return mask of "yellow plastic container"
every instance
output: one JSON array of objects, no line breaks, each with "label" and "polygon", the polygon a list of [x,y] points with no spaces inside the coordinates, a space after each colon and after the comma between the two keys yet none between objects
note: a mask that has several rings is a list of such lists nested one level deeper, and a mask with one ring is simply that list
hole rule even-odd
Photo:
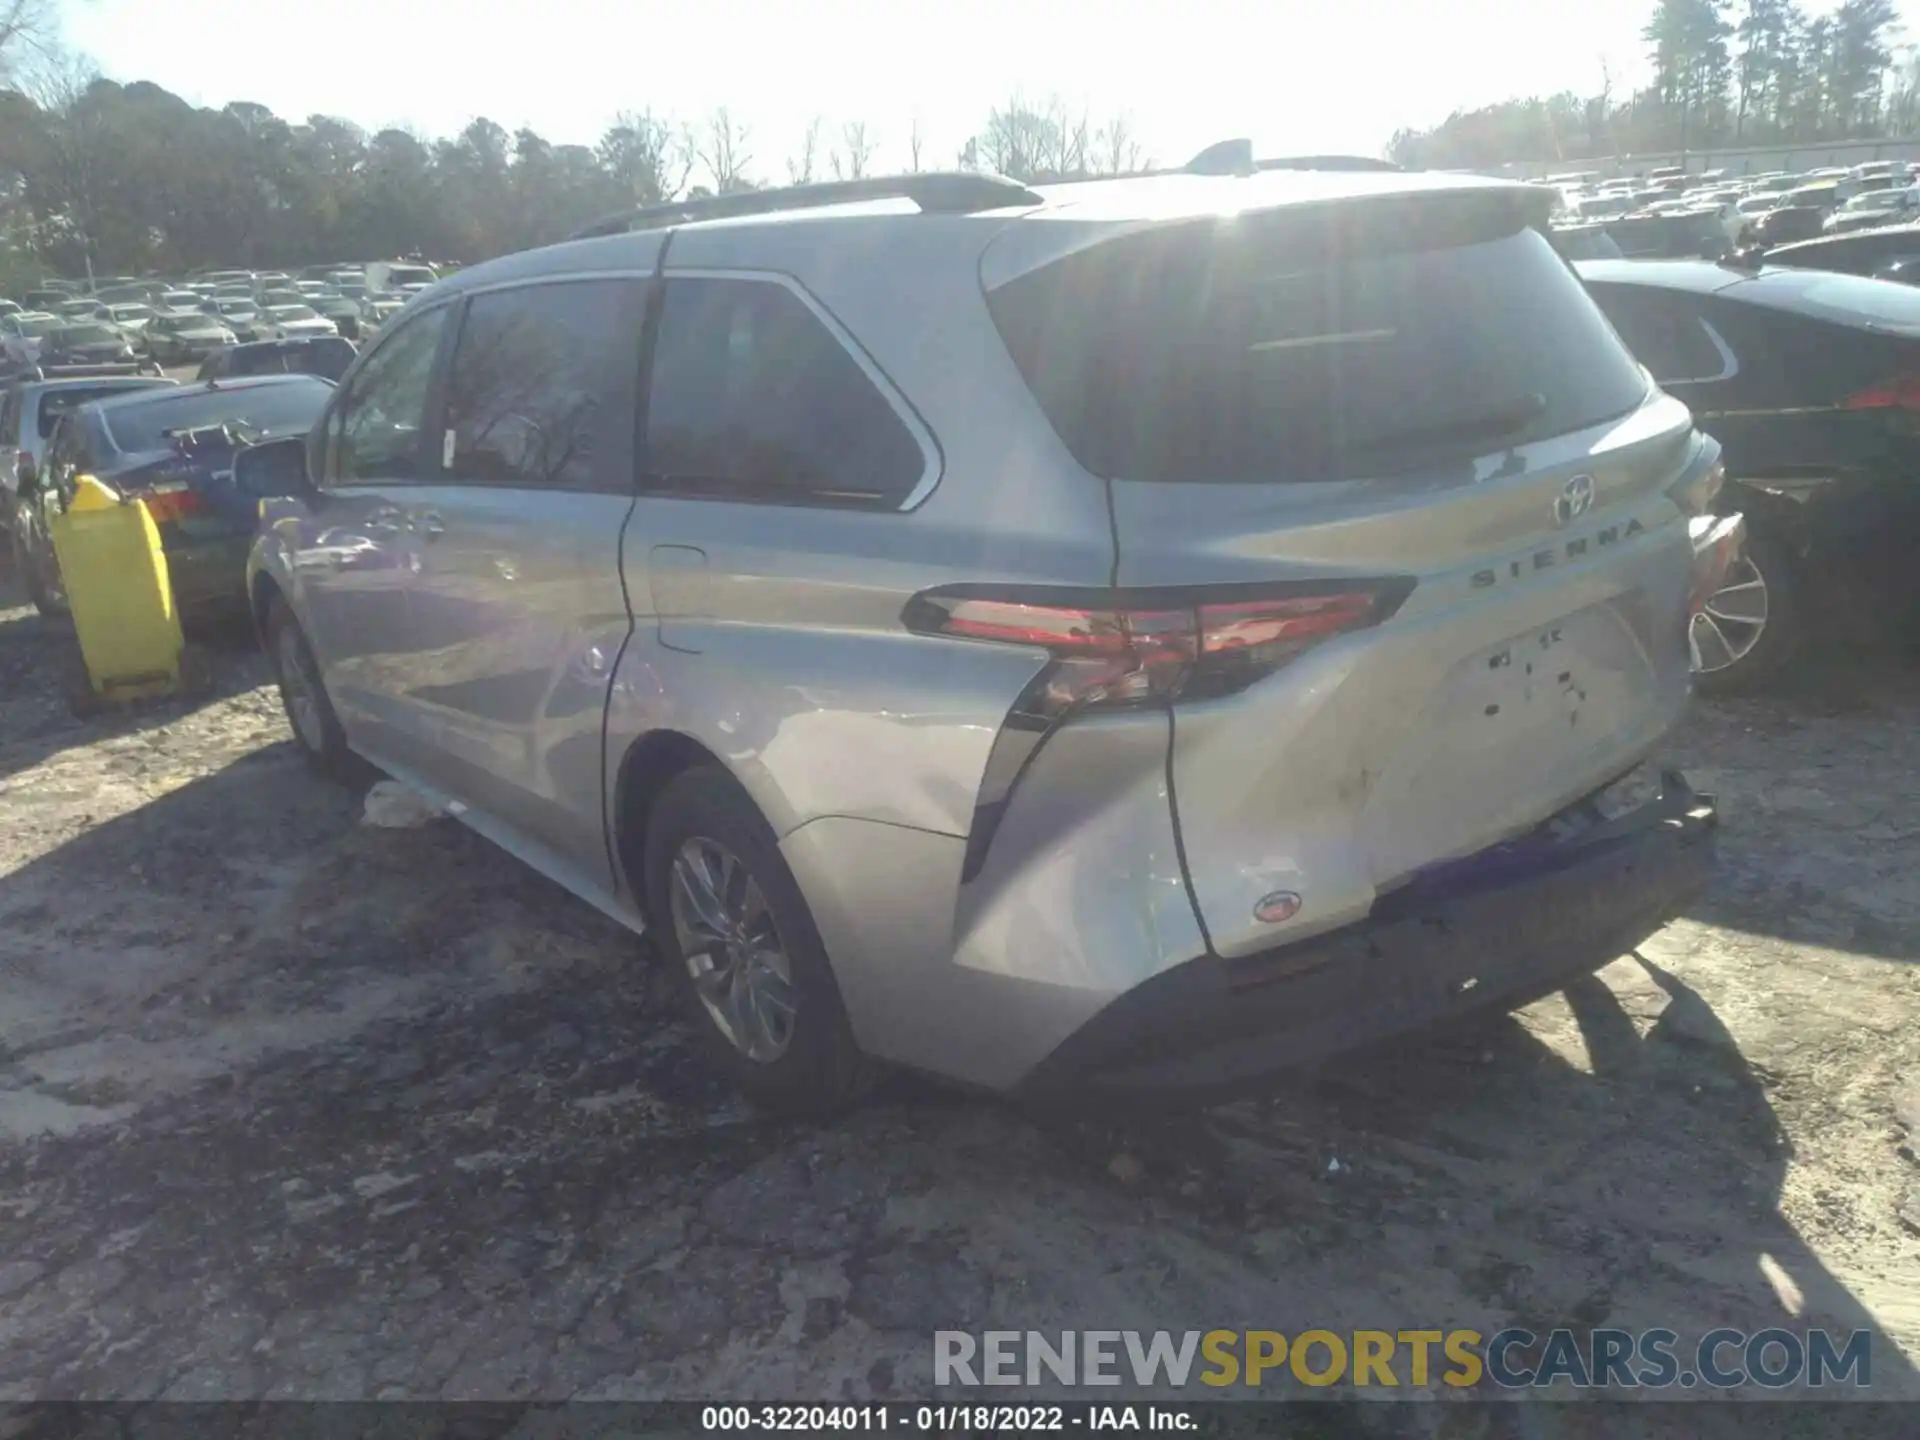
[{"label": "yellow plastic container", "polygon": [[127,500],[93,476],[81,475],[66,509],[52,518],[49,528],[92,688],[96,694],[115,701],[175,693],[179,686],[183,636],[174,605],[166,559],[156,524],[140,499]]}]

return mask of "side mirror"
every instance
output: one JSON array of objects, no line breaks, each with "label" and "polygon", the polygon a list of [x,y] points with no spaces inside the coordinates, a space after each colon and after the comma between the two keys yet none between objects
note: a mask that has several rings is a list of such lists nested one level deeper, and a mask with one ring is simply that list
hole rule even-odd
[{"label": "side mirror", "polygon": [[288,497],[309,498],[316,492],[308,471],[306,437],[296,436],[264,441],[240,450],[234,460],[233,481],[236,491],[254,500]]}]

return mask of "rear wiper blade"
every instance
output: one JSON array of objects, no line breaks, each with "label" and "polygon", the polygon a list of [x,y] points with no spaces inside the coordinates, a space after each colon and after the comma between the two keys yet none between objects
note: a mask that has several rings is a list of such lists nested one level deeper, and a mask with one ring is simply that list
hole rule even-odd
[{"label": "rear wiper blade", "polygon": [[1425,444],[1500,438],[1521,429],[1545,412],[1548,402],[1543,394],[1531,392],[1479,411],[1444,421],[1384,432],[1352,446],[1354,450],[1367,452],[1402,449]]}]

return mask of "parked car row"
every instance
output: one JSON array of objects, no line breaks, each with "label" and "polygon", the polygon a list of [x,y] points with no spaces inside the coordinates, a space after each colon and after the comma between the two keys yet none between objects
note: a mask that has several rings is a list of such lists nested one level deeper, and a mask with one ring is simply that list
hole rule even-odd
[{"label": "parked car row", "polygon": [[1549,177],[1561,225],[1602,227],[1628,258],[1718,258],[1726,254],[1920,219],[1920,167],[1892,161],[1873,161],[1847,169],[1830,167],[1793,175],[1781,171],[1736,177],[1720,170],[1694,174],[1663,166],[1643,176],[1601,180],[1587,176]]},{"label": "parked car row", "polygon": [[[433,268],[419,263],[379,261],[360,266],[330,265],[311,267],[296,278],[283,272],[218,271],[182,279],[110,280],[97,283],[89,294],[72,282],[51,282],[0,304],[0,376],[81,363],[73,348],[85,351],[84,362],[139,367],[193,362],[224,346],[271,340],[335,337],[358,342],[373,334],[410,296],[435,281]],[[110,345],[96,327],[106,327],[118,337]]]}]

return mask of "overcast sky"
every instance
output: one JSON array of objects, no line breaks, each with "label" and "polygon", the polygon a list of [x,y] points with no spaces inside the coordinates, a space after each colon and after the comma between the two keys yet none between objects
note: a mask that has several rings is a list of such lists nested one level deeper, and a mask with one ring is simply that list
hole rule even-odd
[{"label": "overcast sky", "polygon": [[252,99],[293,120],[325,112],[373,129],[398,123],[438,137],[483,114],[512,130],[525,123],[555,142],[592,142],[617,110],[649,107],[684,119],[725,104],[749,130],[750,175],[780,178],[809,116],[866,121],[881,141],[874,168],[898,167],[916,118],[926,139],[924,164],[948,162],[995,104],[1018,90],[1035,99],[1057,92],[1096,119],[1125,111],[1153,159],[1175,163],[1216,139],[1249,134],[1261,153],[1350,150],[1376,154],[1397,126],[1433,124],[1449,112],[1523,94],[1597,90],[1606,61],[1618,92],[1645,77],[1641,31],[1652,0],[1596,0],[1558,6],[1538,0],[1311,0],[1290,5],[1198,0],[692,0],[683,7],[587,0],[69,0],[66,37],[117,80],[149,79],[202,106]]}]

